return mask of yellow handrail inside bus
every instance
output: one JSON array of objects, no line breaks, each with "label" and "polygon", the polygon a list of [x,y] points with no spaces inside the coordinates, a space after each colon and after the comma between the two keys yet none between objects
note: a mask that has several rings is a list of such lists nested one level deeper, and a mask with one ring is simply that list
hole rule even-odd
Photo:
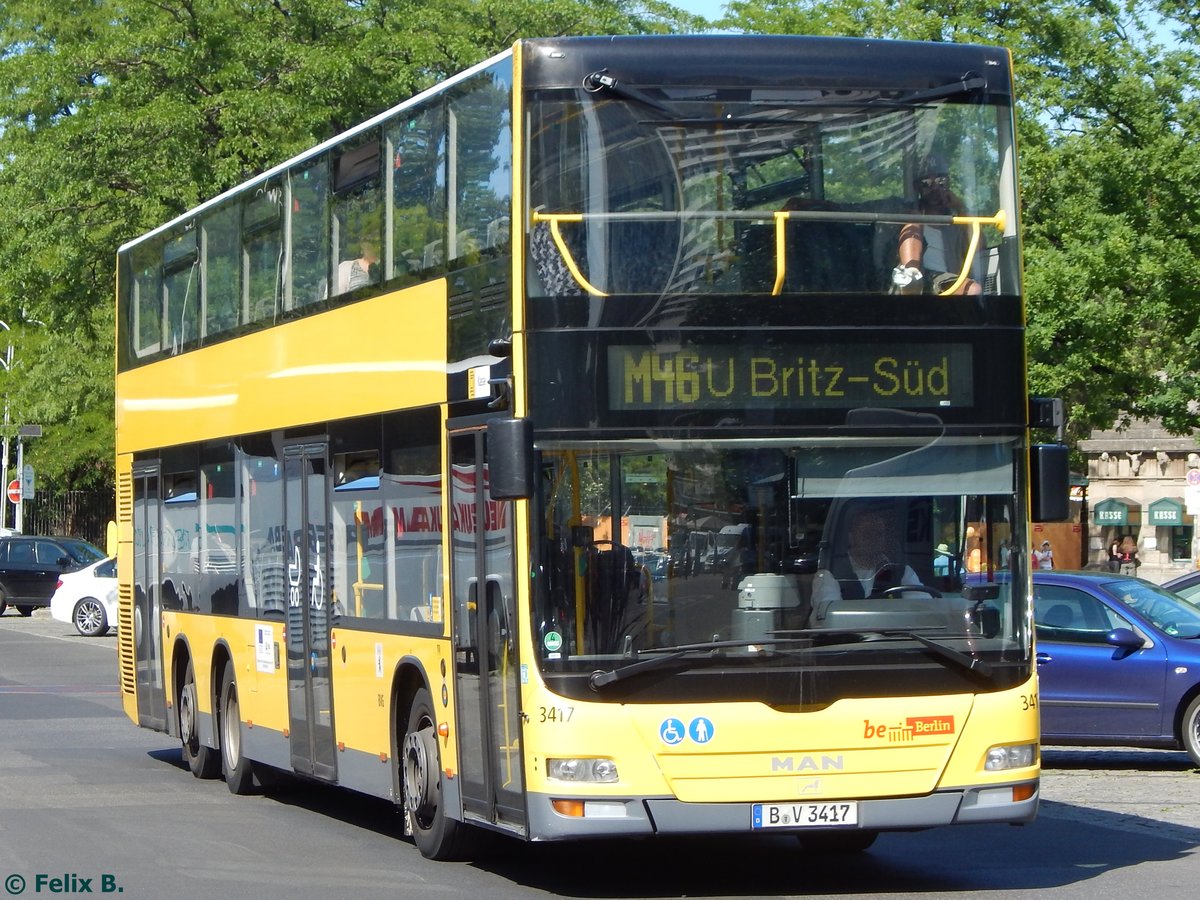
[{"label": "yellow handrail inside bus", "polygon": [[[922,216],[920,221],[935,224],[940,220],[954,224],[971,225],[971,236],[967,252],[965,253],[962,268],[955,282],[947,289],[941,292],[939,296],[949,296],[955,294],[967,280],[970,266],[977,251],[981,235],[981,226],[985,224],[993,225],[1003,232],[1006,225],[1006,212],[1002,209],[992,216],[960,216],[944,217]],[[772,296],[781,296],[786,274],[786,222],[795,214],[790,211],[778,211],[774,213],[776,253],[776,278],[771,292]],[[815,214],[809,213],[803,218],[825,218],[819,213]],[[888,221],[885,217],[873,216],[874,221]]]},{"label": "yellow handrail inside bus", "polygon": [[992,217],[982,217],[958,216],[953,218],[953,224],[966,224],[971,226],[971,236],[967,251],[964,256],[963,267],[954,283],[939,295],[946,296],[955,294],[968,279],[968,270],[971,262],[976,254],[981,236],[981,225],[986,224],[994,225],[1003,232],[1006,222],[1006,214],[1002,208]]},{"label": "yellow handrail inside bus", "polygon": [[767,214],[774,218],[776,269],[771,296],[781,296],[786,278],[786,223],[792,219],[908,224],[914,221],[923,224],[947,224],[970,225],[971,237],[961,270],[953,284],[940,294],[945,297],[956,293],[968,279],[970,266],[979,247],[982,225],[993,225],[1003,232],[1007,221],[1006,212],[1002,209],[992,216],[942,216],[895,213],[854,212],[820,210],[758,211],[731,212],[727,211],[687,211],[648,213],[546,213],[536,210],[531,211],[531,224],[548,224],[552,238],[569,272],[579,286],[592,296],[605,297],[610,296],[590,283],[583,274],[566,243],[559,226],[563,223],[581,223],[588,219],[605,220],[660,220],[703,218],[753,220],[762,221]]},{"label": "yellow handrail inside bus", "polygon": [[355,543],[356,555],[356,580],[352,587],[354,593],[355,615],[359,617],[363,616],[363,596],[366,590],[375,590],[382,591],[386,588],[383,584],[366,582],[364,578],[365,559],[363,550],[365,543],[364,526],[364,519],[362,511],[362,501],[355,501],[354,513],[355,517],[356,539]]},{"label": "yellow handrail inside bus", "polygon": [[[585,622],[586,608],[585,599],[586,585],[584,568],[585,564],[584,549],[575,546],[572,540],[572,552],[574,572],[576,612],[575,619],[576,643],[574,653],[579,654],[584,653]],[[577,453],[573,450],[568,452],[568,460],[572,491],[572,506],[571,525],[582,523],[582,507],[580,495],[580,480]]]},{"label": "yellow handrail inside bus", "polygon": [[583,214],[547,214],[534,210],[531,219],[533,224],[548,223],[553,240],[570,273],[577,283],[586,291],[594,296],[605,297],[609,295],[594,286],[584,277],[565,242],[560,229],[560,222],[582,223],[584,219]]}]

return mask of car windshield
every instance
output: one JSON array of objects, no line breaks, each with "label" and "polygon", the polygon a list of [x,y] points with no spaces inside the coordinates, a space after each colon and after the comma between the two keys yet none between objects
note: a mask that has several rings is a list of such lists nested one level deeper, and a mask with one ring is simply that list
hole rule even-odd
[{"label": "car windshield", "polygon": [[61,544],[75,562],[85,565],[105,559],[107,555],[89,542],[77,539],[61,540]]},{"label": "car windshield", "polygon": [[1108,594],[1137,612],[1166,634],[1184,638],[1200,638],[1200,610],[1171,593],[1157,586],[1139,579],[1122,579],[1104,583],[1103,588]]},{"label": "car windshield", "polygon": [[1196,607],[1200,607],[1200,578],[1194,574],[1190,574],[1173,580],[1162,586],[1167,590],[1190,605]]}]

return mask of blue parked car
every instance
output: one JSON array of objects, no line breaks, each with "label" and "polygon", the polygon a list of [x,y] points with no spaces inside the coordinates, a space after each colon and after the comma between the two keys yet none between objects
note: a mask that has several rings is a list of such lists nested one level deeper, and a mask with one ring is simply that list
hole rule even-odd
[{"label": "blue parked car", "polygon": [[1104,745],[1183,749],[1200,765],[1200,610],[1161,587],[1135,577],[1095,572],[1034,571],[1033,579],[1042,743],[1054,745]]}]

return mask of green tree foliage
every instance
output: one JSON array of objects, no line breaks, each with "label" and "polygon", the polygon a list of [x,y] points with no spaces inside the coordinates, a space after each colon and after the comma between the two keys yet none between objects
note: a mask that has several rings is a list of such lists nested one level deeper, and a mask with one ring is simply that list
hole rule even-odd
[{"label": "green tree foliage", "polygon": [[1200,16],[1192,2],[1161,0],[1157,3],[1072,0],[1064,4],[1034,0],[1018,4],[988,0],[731,0],[722,26],[735,30],[974,42],[1011,47],[1018,89],[1022,195],[1032,390],[1067,399],[1072,433],[1078,437],[1121,416],[1159,416],[1176,432],[1200,426],[1200,357],[1200,35]]},{"label": "green tree foliage", "polygon": [[[15,363],[4,384],[14,421],[42,423],[46,435],[29,446],[40,475],[65,487],[108,481],[112,464],[112,305],[115,250],[120,244],[255,174],[529,35],[687,31],[704,26],[661,0],[276,0],[264,4],[242,0],[0,0],[0,319],[11,326]],[[731,0],[722,27],[751,31],[979,41],[1012,47],[1020,95],[1022,178],[1033,389],[1067,397],[1076,434],[1119,414],[1160,415],[1176,430],[1196,426],[1200,335],[1200,16],[1185,0],[998,3],[994,0]]]},{"label": "green tree foliage", "polygon": [[196,204],[511,45],[517,36],[685,30],[701,23],[659,0],[279,0],[261,3],[244,0],[0,0],[0,308],[0,318],[20,332],[5,390],[23,422],[39,420],[48,435],[29,448],[41,475],[66,488],[112,479],[112,314],[115,248]]}]

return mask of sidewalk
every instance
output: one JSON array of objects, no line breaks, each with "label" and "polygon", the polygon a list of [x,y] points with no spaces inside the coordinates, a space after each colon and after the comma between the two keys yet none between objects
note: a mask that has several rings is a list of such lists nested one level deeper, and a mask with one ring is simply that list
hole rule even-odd
[{"label": "sidewalk", "polygon": [[1129,749],[1045,747],[1043,751],[1042,804],[1039,815],[1143,832],[1148,831],[1200,844],[1200,772],[1185,752]]}]

